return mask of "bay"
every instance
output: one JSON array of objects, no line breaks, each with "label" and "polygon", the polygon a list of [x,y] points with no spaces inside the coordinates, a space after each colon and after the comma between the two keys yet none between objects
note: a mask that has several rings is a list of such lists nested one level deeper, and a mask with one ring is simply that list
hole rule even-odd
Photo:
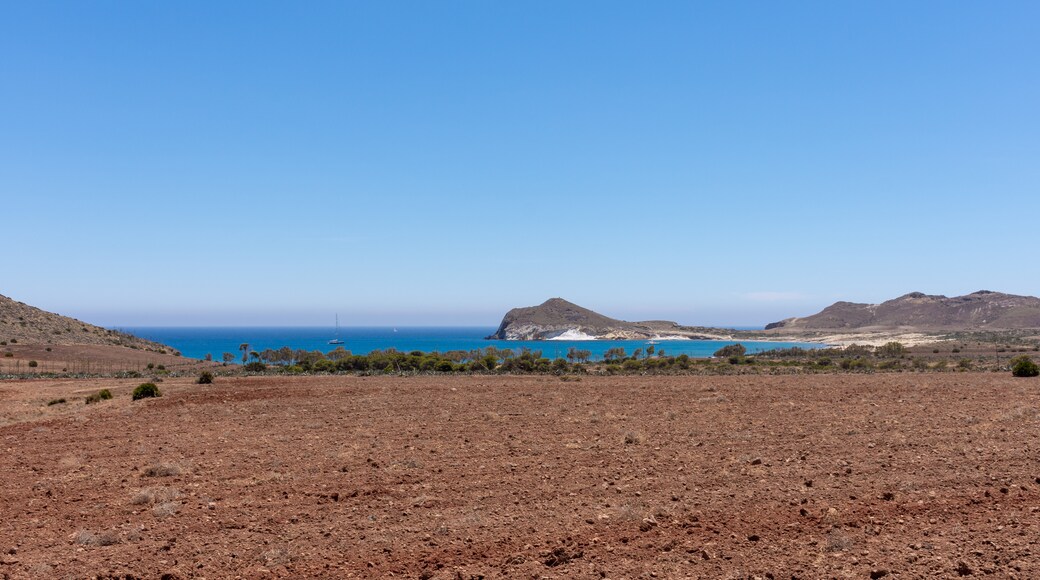
[{"label": "bay", "polygon": [[[294,350],[300,350],[328,352],[340,346],[355,354],[367,354],[375,350],[395,349],[403,352],[420,351],[425,352],[470,351],[493,346],[499,349],[511,349],[518,354],[524,347],[541,353],[549,358],[565,357],[569,347],[592,351],[593,360],[601,359],[607,349],[620,347],[630,354],[636,349],[647,349],[648,340],[512,341],[483,339],[497,330],[492,327],[342,327],[338,337],[345,342],[341,345],[331,345],[327,342],[336,335],[332,327],[127,327],[120,330],[174,347],[187,357],[202,358],[208,354],[219,361],[225,351],[234,354],[237,361],[241,358],[240,344],[248,344],[250,350],[260,352],[266,349],[276,349],[287,346]],[[752,354],[766,350],[791,347],[820,348],[821,344],[790,342],[744,341],[661,340],[654,347],[670,356],[708,357],[723,346],[739,342]]]}]

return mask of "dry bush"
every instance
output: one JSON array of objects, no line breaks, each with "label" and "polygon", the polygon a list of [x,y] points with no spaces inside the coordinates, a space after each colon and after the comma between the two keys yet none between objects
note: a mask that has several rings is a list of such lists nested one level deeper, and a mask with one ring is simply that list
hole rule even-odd
[{"label": "dry bush", "polygon": [[131,498],[131,505],[146,505],[171,501],[180,497],[180,491],[174,488],[164,487],[158,488],[145,488],[140,490]]},{"label": "dry bush", "polygon": [[152,512],[154,516],[161,518],[174,515],[180,511],[181,503],[169,501],[171,502],[165,502],[155,505]]},{"label": "dry bush", "polygon": [[851,550],[854,545],[850,537],[841,530],[833,527],[827,535],[826,547],[824,548],[829,552],[841,552]]},{"label": "dry bush", "polygon": [[143,471],[143,475],[147,477],[164,477],[180,475],[183,471],[179,465],[167,463],[160,463],[145,468]]},{"label": "dry bush", "polygon": [[262,553],[260,556],[261,561],[264,565],[269,567],[289,564],[292,560],[292,557],[287,550],[281,549],[273,549]]},{"label": "dry bush", "polygon": [[645,440],[645,436],[641,433],[633,431],[627,431],[624,436],[624,443],[627,445],[635,445],[642,444]]}]

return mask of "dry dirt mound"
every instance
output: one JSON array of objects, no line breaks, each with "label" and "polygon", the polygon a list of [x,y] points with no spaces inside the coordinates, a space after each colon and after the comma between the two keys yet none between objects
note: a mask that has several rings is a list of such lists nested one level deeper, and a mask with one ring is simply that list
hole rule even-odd
[{"label": "dry dirt mound", "polygon": [[[1040,449],[1039,383],[988,374],[925,374],[740,377],[604,377],[564,383],[553,377],[455,377],[419,378],[309,377],[220,378],[212,387],[167,380],[160,399],[132,403],[127,381],[113,385],[115,399],[88,406],[70,400],[108,383],[0,381],[0,407],[35,404],[49,410],[41,419],[0,427],[4,464],[0,476],[0,576],[29,577],[330,577],[492,578],[497,577],[855,577],[1039,577],[1040,473],[1031,450]],[[46,408],[44,401],[62,396],[71,402]]]}]

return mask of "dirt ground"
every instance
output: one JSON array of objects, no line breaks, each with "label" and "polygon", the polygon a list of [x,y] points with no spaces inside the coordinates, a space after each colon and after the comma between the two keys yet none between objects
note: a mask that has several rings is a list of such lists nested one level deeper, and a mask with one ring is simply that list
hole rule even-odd
[{"label": "dirt ground", "polygon": [[[189,371],[201,368],[218,368],[220,363],[211,362],[142,350],[110,345],[27,345],[15,344],[0,346],[0,374],[81,373],[112,373],[131,370],[144,371],[148,364],[161,365],[172,371]],[[37,361],[37,367],[29,367],[29,361]]]},{"label": "dirt ground", "polygon": [[[161,399],[131,402],[129,392],[139,380],[0,381],[0,562],[0,578],[226,578],[230,577],[637,578],[809,578],[1040,577],[1040,379],[1014,379],[1009,374],[931,373],[925,374],[699,377],[590,377],[567,382],[555,377],[304,377],[220,378],[210,387],[167,378]],[[115,399],[85,406],[82,397],[103,387],[112,389]]]}]

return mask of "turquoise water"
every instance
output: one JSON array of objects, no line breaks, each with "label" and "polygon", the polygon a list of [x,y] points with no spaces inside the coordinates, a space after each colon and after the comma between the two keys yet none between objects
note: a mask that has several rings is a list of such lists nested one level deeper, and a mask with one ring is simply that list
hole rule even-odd
[{"label": "turquoise water", "polygon": [[[490,327],[352,327],[341,328],[339,336],[344,345],[329,345],[328,340],[334,337],[334,328],[308,327],[135,327],[119,329],[138,336],[166,344],[178,349],[185,357],[202,358],[209,353],[217,361],[225,351],[240,357],[239,345],[248,342],[251,350],[260,351],[288,346],[293,349],[328,352],[340,346],[356,354],[366,354],[374,350],[395,349],[406,352],[417,350],[426,352],[467,351],[493,346],[500,349],[508,348],[518,352],[524,347],[540,351],[548,358],[564,357],[570,347],[591,350],[594,359],[600,359],[608,348],[622,347],[628,354],[638,348],[646,349],[647,341],[518,341],[484,340],[497,329]],[[672,356],[708,357],[720,348],[736,341],[659,341],[656,348]],[[739,341],[752,353],[770,349],[791,347],[818,348],[823,345],[804,343]]]}]

